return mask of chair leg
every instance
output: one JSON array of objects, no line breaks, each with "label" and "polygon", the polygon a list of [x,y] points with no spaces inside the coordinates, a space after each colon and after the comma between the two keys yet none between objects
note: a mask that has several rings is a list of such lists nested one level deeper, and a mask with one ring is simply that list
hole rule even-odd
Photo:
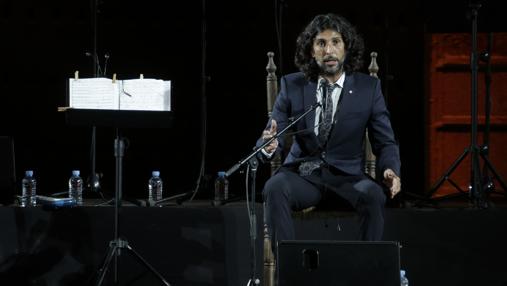
[{"label": "chair leg", "polygon": [[275,284],[275,264],[276,264],[274,255],[272,249],[272,244],[267,225],[265,223],[264,228],[264,281],[263,285],[266,286],[274,286]]}]

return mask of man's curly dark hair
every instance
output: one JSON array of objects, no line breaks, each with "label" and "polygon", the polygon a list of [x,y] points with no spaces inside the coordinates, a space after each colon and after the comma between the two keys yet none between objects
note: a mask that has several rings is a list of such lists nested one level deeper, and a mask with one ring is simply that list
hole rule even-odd
[{"label": "man's curly dark hair", "polygon": [[356,31],[355,27],[350,24],[344,17],[335,14],[317,15],[298,36],[295,54],[295,65],[304,73],[306,78],[310,80],[316,81],[321,70],[312,55],[313,46],[313,42],[317,34],[327,29],[331,29],[335,30],[341,34],[345,45],[346,55],[344,65],[344,71],[347,73],[360,70],[363,64],[364,42],[362,38]]}]

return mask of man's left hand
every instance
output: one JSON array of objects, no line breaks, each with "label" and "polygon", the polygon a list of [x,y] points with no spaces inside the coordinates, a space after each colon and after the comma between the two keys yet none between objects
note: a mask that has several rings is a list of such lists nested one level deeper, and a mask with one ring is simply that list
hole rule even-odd
[{"label": "man's left hand", "polygon": [[386,169],[383,174],[384,178],[383,182],[390,190],[391,199],[399,193],[401,189],[401,181],[400,177],[397,176],[394,171],[390,169]]}]

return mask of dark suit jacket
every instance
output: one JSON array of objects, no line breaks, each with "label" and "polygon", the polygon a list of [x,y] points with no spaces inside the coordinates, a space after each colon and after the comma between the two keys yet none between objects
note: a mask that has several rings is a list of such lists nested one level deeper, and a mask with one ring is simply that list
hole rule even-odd
[{"label": "dark suit jacket", "polygon": [[[377,170],[383,172],[386,168],[390,168],[399,175],[400,167],[399,149],[391,127],[390,118],[382,93],[380,80],[371,76],[360,73],[351,73],[346,75],[345,80],[337,110],[334,118],[335,122],[326,145],[322,147],[314,131],[315,111],[311,112],[295,125],[292,145],[283,165],[290,165],[317,157],[321,157],[329,164],[346,173],[353,175],[363,174],[364,153],[363,144],[366,126],[368,129],[373,151],[377,158]],[[280,91],[272,111],[272,118],[276,120],[278,125],[277,130],[281,131],[288,125],[290,119],[295,119],[316,103],[316,97],[317,83],[305,79],[303,73],[299,72],[282,77],[280,83]],[[282,150],[285,143],[280,135],[278,153]],[[271,125],[270,119],[267,128]]]}]

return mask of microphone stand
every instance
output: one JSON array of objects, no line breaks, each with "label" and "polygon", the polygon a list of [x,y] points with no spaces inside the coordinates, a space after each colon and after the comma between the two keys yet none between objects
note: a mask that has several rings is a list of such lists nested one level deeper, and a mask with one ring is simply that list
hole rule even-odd
[{"label": "microphone stand", "polygon": [[[92,125],[91,139],[90,154],[90,171],[91,173],[87,179],[86,185],[89,190],[93,192],[97,192],[101,190],[100,181],[98,175],[96,171],[96,125]],[[98,58],[97,47],[97,35],[98,21],[97,17],[98,13],[98,0],[91,0],[92,25],[93,37],[93,52],[90,54],[86,53],[92,58],[93,66],[93,71],[94,77],[101,77],[100,67],[100,63]]]},{"label": "microphone stand", "polygon": [[250,173],[250,200],[248,200],[248,192],[247,195],[247,206],[249,214],[250,228],[251,256],[251,276],[246,286],[260,285],[260,281],[257,277],[256,268],[256,240],[257,236],[256,227],[257,226],[256,219],[255,196],[255,189],[256,173],[258,165],[258,160],[256,156],[260,151],[284,134],[309,113],[316,109],[322,103],[317,102],[306,111],[288,124],[285,128],[259,146],[255,147],[251,153],[233,166],[227,171],[225,173],[225,177],[229,177],[240,168],[246,164],[248,168],[247,173]]}]

